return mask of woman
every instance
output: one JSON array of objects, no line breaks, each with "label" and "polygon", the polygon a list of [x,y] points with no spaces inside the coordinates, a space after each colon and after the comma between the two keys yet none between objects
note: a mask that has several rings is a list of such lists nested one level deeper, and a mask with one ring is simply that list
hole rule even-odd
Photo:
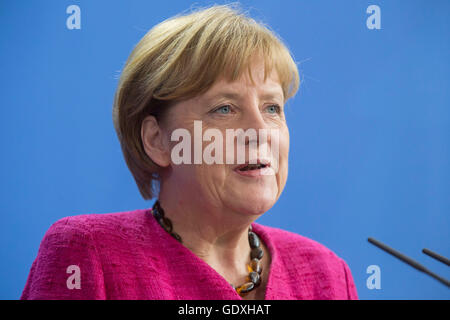
[{"label": "woman", "polygon": [[[22,299],[356,299],[357,295],[350,271],[345,262],[319,243],[296,234],[254,223],[257,218],[272,207],[278,199],[286,183],[288,167],[289,135],[284,112],[285,102],[296,93],[299,85],[298,70],[288,50],[276,36],[264,26],[226,5],[212,7],[164,21],[149,31],[134,49],[124,67],[114,101],[113,118],[126,162],[144,199],[158,198],[152,209],[117,213],[81,215],[62,219],[51,226],[41,244],[38,255],[32,266]],[[239,162],[239,148],[244,148],[246,156]],[[235,133],[228,140],[230,130]],[[264,135],[251,135],[254,131]]]}]

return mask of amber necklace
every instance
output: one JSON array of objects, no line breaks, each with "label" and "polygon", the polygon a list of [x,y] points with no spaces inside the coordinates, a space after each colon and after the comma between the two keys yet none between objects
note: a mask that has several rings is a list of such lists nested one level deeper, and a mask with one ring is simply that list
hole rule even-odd
[{"label": "amber necklace", "polygon": [[[250,255],[250,264],[247,265],[247,267],[249,274],[246,279],[246,282],[236,287],[232,283],[231,285],[236,291],[241,296],[251,291],[259,286],[261,282],[261,275],[262,269],[260,261],[264,254],[263,250],[261,249],[259,237],[252,231],[252,227],[250,225],[248,233],[248,237],[251,250]],[[161,206],[158,199],[153,206],[152,211],[153,215],[164,230],[165,230],[173,237],[182,244],[182,239],[178,234],[173,231],[173,226],[171,220],[165,217],[164,211]]]}]

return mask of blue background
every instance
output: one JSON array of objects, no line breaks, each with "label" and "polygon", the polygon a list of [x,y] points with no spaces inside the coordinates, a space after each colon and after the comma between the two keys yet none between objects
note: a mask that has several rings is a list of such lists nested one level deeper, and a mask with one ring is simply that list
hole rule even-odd
[{"label": "blue background", "polygon": [[[450,105],[449,101],[450,1],[306,1],[241,1],[243,8],[250,11],[250,15],[269,24],[289,46],[299,67],[303,82],[297,96],[289,102],[287,114],[291,137],[290,167],[287,186],[278,203],[259,219],[259,223],[293,231],[323,243],[348,262],[361,299],[449,299],[449,290],[437,281],[415,270],[368,243],[367,237],[372,236],[396,248],[449,279],[450,274],[448,267],[422,254],[421,249],[426,247],[450,257]],[[51,224],[62,217],[79,214],[117,212],[151,207],[152,202],[142,200],[134,181],[125,164],[113,126],[111,113],[113,97],[119,73],[132,48],[152,26],[190,7],[193,3],[186,1],[1,1],[0,6],[1,115],[0,202],[0,299],[19,299],[42,237]],[[73,3],[81,7],[81,30],[68,30],[66,8]],[[381,30],[368,30],[366,9],[371,3],[381,7]],[[377,264],[381,269],[381,290],[368,290],[366,267]],[[197,7],[214,3],[210,1],[196,1]]]}]

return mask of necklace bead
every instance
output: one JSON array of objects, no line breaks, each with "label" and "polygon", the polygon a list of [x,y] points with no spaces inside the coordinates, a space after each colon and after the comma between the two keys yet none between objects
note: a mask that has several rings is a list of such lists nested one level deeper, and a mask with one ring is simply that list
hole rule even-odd
[{"label": "necklace bead", "polygon": [[236,289],[236,291],[240,294],[244,294],[249,292],[255,288],[255,284],[252,282],[249,282],[245,283]]},{"label": "necklace bead", "polygon": [[250,272],[249,276],[249,280],[255,284],[255,286],[258,286],[260,284],[261,278],[259,273],[252,271],[254,272]]},{"label": "necklace bead", "polygon": [[249,242],[250,246],[252,249],[256,248],[260,246],[260,241],[258,237],[254,232],[250,231],[248,235],[249,235]]},{"label": "necklace bead", "polygon": [[260,262],[260,259],[255,258],[251,260],[250,266],[251,270],[260,274],[261,274],[262,270]]},{"label": "necklace bead", "polygon": [[251,250],[251,259],[260,259],[262,258],[264,253],[262,249],[260,247],[256,247]]}]

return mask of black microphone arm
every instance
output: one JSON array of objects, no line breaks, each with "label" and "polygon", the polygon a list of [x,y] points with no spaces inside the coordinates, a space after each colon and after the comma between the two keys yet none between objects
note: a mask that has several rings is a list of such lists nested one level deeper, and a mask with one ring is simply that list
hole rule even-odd
[{"label": "black microphone arm", "polygon": [[442,283],[448,287],[450,287],[450,281],[449,281],[442,277],[432,272],[422,265],[416,261],[410,258],[396,250],[373,238],[369,237],[368,240],[370,243],[376,246],[392,255],[396,257],[402,261],[408,264],[414,268],[432,277]]},{"label": "black microphone arm", "polygon": [[421,251],[425,254],[426,254],[431,257],[447,265],[448,266],[450,266],[450,260],[447,258],[432,251],[426,248],[425,248]]}]

